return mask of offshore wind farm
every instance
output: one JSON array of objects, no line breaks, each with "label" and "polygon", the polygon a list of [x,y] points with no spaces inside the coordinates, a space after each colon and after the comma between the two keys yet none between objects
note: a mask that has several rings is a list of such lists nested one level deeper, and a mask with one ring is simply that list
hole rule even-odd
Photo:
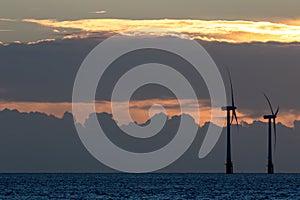
[{"label": "offshore wind farm", "polygon": [[133,0],[79,0],[51,1],[29,0],[21,1],[0,1],[0,199],[299,199],[300,171],[300,95],[299,91],[300,59],[300,27],[299,2],[293,0],[251,1],[231,1]]}]

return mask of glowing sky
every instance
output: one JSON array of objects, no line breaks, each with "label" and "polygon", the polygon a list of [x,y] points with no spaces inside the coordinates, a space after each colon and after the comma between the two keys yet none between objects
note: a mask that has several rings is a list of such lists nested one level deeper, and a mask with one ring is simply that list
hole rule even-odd
[{"label": "glowing sky", "polygon": [[[148,99],[150,100],[130,101],[130,113],[133,120],[139,123],[143,123],[147,121],[152,115],[162,112],[169,116],[173,116],[182,114],[178,106],[178,101],[176,100]],[[61,118],[65,112],[72,112],[72,103],[68,102],[52,103],[54,102],[5,102],[1,101],[0,104],[0,111],[6,108],[11,110],[16,109],[21,112],[40,112],[55,116]],[[294,120],[300,120],[300,113],[294,110],[282,111],[278,117],[278,121],[289,127],[294,127]],[[199,125],[204,125],[204,123],[210,121],[211,113],[211,108],[204,103],[199,100],[200,110],[200,118]],[[249,117],[246,112],[244,113],[237,111],[237,113],[240,123],[245,122],[249,124],[255,121],[264,121],[263,116],[257,117]],[[104,101],[95,103],[96,112],[100,113],[103,112],[111,113],[111,106],[110,102]],[[90,112],[85,109],[86,104],[81,103],[82,111],[82,117],[76,120],[82,124],[87,119]],[[121,117],[125,107],[127,106],[127,102],[119,102],[116,107],[116,111],[121,113],[120,115]],[[149,114],[149,108],[155,103],[164,106],[165,111],[160,110],[158,106],[157,110],[155,107]],[[215,108],[216,113],[218,113],[218,117],[222,122],[221,118],[224,118],[224,112],[219,108]],[[118,118],[119,119],[115,119],[119,125],[127,124],[131,121],[127,121],[122,118]],[[196,116],[195,111],[192,106],[187,114],[192,116]],[[188,98],[187,100],[182,100],[187,103],[189,102]],[[218,125],[222,125],[216,121]]]},{"label": "glowing sky", "polygon": [[[278,0],[261,1],[257,0],[248,1],[230,0],[226,1],[212,0],[189,0],[188,2],[180,0],[130,0],[126,1],[116,0],[88,0],[84,1],[80,0],[54,0],[50,1],[30,0],[21,1],[15,0],[5,0],[0,2],[0,41],[3,43],[9,43],[14,41],[29,42],[45,39],[61,38],[67,34],[72,34],[72,30],[66,29],[58,31],[51,27],[70,28],[77,28],[84,31],[123,31],[129,28],[150,27],[163,27],[168,28],[174,31],[185,32],[191,34],[196,38],[207,40],[212,40],[232,42],[270,41],[287,42],[299,41],[299,23],[300,15],[299,13],[300,1],[294,0],[288,0],[284,1]],[[38,24],[46,25],[42,27]],[[28,23],[28,21],[37,23]]]},{"label": "glowing sky", "polygon": [[[139,20],[105,19],[90,19],[71,21],[41,20],[29,19],[24,19],[23,22],[30,22],[53,28],[64,28],[79,29],[88,32],[108,32],[121,33],[128,30],[157,28],[166,29],[172,32],[187,34],[194,39],[200,39],[206,41],[215,41],[236,43],[249,42],[268,42],[272,41],[279,42],[300,42],[300,26],[280,23],[246,21],[238,20],[234,21],[218,20],[176,20],[172,19],[152,20]],[[84,34],[80,34],[79,37],[84,37]],[[53,29],[58,32],[60,30]]]}]

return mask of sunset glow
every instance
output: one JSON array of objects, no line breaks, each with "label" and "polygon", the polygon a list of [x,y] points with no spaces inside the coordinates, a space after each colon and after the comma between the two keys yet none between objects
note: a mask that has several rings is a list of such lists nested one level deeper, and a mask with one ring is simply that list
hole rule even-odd
[{"label": "sunset glow", "polygon": [[253,21],[237,20],[233,21],[223,20],[201,20],[179,19],[140,20],[114,19],[85,19],[73,21],[59,21],[51,19],[47,20],[25,19],[22,21],[39,24],[43,26],[52,27],[56,29],[63,28],[74,29],[78,29],[84,32],[66,36],[67,37],[90,37],[89,33],[104,32],[121,33],[125,31],[139,29],[166,29],[171,32],[188,35],[193,39],[198,39],[206,41],[212,41],[236,43],[261,42],[280,42],[285,43],[296,42],[300,42],[300,27],[298,22],[279,23],[263,21]]},{"label": "sunset glow", "polygon": [[[133,120],[139,123],[143,123],[147,121],[150,117],[161,112],[162,111],[158,109],[151,113],[149,113],[149,108],[154,104],[152,103],[163,105],[165,108],[166,114],[170,117],[182,114],[178,106],[178,102],[176,99],[170,100],[151,99],[147,100],[131,101],[130,104],[130,112]],[[65,112],[72,112],[72,103],[70,102],[52,103],[48,102],[1,102],[0,107],[0,111],[6,108],[11,110],[16,109],[21,112],[39,112],[55,116],[61,118]],[[294,120],[300,120],[300,113],[294,111],[288,110],[290,111],[281,111],[281,115],[278,117],[278,121],[289,127],[293,127],[294,123]],[[206,122],[210,121],[211,113],[211,107],[205,105],[205,103],[200,101],[199,103],[200,107],[200,118],[199,125],[203,126],[202,125]],[[111,102],[106,101],[95,103],[97,113],[106,112],[111,114]],[[247,113],[237,112],[238,117],[240,122],[245,122],[249,124],[253,123],[253,121],[264,121],[263,117],[255,118],[247,117]],[[85,109],[86,104],[82,103],[82,118],[77,120],[83,124],[90,112]],[[116,110],[120,112],[126,108],[127,102],[119,102]],[[217,111],[219,119],[224,118],[226,113],[219,108],[215,108],[215,111]],[[119,125],[127,124],[131,121],[125,121],[121,118],[122,119],[115,119]],[[195,116],[195,111],[191,105],[188,115]],[[267,110],[261,114],[266,114]],[[190,100],[186,100],[187,103]]]}]

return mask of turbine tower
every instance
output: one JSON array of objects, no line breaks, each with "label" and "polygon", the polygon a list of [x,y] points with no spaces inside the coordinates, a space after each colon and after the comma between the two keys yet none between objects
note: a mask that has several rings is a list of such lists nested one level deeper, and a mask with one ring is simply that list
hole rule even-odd
[{"label": "turbine tower", "polygon": [[238,121],[236,113],[236,110],[237,108],[234,103],[234,98],[232,81],[231,76],[229,70],[228,72],[228,76],[230,81],[231,97],[231,105],[226,106],[222,107],[223,112],[224,111],[227,111],[227,144],[226,163],[226,174],[233,174],[233,166],[231,158],[231,135],[230,131],[231,125],[234,119],[236,119],[235,120],[238,126]]},{"label": "turbine tower", "polygon": [[272,148],[272,123],[273,121],[274,135],[274,148],[275,150],[276,142],[276,135],[277,137],[276,128],[276,121],[277,115],[279,111],[279,105],[278,107],[275,113],[274,114],[273,108],[269,99],[267,95],[265,93],[264,95],[267,101],[270,108],[272,114],[268,115],[263,115],[264,119],[268,119],[268,164],[267,168],[268,174],[273,174],[274,172],[273,160],[272,155],[273,155]]}]

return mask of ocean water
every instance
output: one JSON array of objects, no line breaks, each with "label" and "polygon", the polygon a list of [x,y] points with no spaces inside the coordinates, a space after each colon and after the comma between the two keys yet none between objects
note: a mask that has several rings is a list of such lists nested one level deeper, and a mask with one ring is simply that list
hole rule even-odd
[{"label": "ocean water", "polygon": [[236,174],[232,175],[218,174],[0,174],[0,199],[294,199],[300,199],[300,174],[277,174],[273,175],[259,174]]}]

